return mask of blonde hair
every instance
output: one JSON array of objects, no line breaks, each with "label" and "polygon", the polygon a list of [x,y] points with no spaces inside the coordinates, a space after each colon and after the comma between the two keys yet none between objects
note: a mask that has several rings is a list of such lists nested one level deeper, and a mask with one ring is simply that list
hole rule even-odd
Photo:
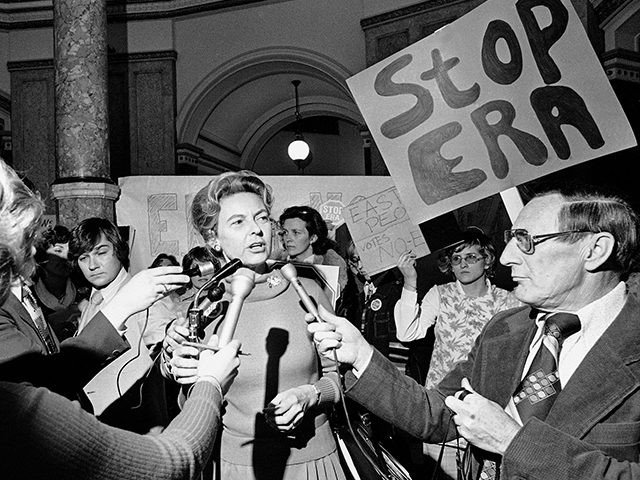
[{"label": "blonde hair", "polygon": [[38,195],[31,191],[18,176],[15,171],[0,159],[0,301],[4,301],[14,278],[18,276],[29,277],[33,271],[34,265],[32,251],[32,247],[35,243],[35,238],[40,228],[40,222],[44,208],[43,204]]},{"label": "blonde hair", "polygon": [[191,221],[194,227],[201,235],[206,242],[216,235],[220,210],[220,201],[224,198],[237,193],[254,193],[262,198],[266,208],[270,213],[274,200],[271,186],[265,183],[253,172],[246,170],[236,172],[225,172],[215,177],[204,187],[195,194],[191,206]]}]

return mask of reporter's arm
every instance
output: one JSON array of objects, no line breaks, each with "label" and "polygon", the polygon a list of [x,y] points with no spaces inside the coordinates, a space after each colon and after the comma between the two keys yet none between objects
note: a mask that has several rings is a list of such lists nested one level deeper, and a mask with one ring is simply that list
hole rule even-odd
[{"label": "reporter's arm", "polygon": [[182,411],[159,436],[141,435],[107,426],[66,399],[45,389],[24,385],[0,383],[0,407],[4,413],[0,430],[0,447],[3,452],[3,460],[0,464],[0,477],[20,479],[48,477],[61,479],[128,479],[132,480],[155,479],[195,478],[209,457],[213,447],[220,422],[220,409],[222,398],[213,384],[203,381],[196,384]]}]

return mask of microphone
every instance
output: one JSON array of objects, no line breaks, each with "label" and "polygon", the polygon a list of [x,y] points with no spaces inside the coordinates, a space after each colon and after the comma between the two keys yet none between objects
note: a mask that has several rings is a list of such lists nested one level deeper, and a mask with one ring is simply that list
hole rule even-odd
[{"label": "microphone", "polygon": [[226,264],[203,285],[197,293],[194,305],[198,305],[200,296],[203,291],[210,289],[213,285],[217,285],[221,280],[234,273],[243,265],[241,260],[237,258],[230,261]]},{"label": "microphone", "polygon": [[[198,341],[198,334],[202,326],[202,312],[206,310],[210,305],[221,298],[224,292],[224,287],[220,288],[219,284],[221,280],[232,274],[242,266],[241,259],[234,259],[226,264],[197,291],[192,308],[189,309],[188,314],[189,341],[194,342]],[[200,303],[200,296],[204,290],[208,291],[207,297]]]},{"label": "microphone", "polygon": [[297,269],[290,262],[281,267],[280,271],[284,278],[288,280],[292,284],[303,304],[309,313],[311,313],[318,322],[324,321],[320,318],[318,310],[315,304],[300,281],[297,276]]},{"label": "microphone", "polygon": [[[205,298],[198,306],[198,308],[190,308],[188,311],[188,322],[189,336],[188,340],[191,342],[197,342],[202,335],[202,331],[206,326],[208,324],[203,322],[203,315],[209,308],[213,304],[221,299],[225,292],[225,287],[224,283],[220,283],[209,290]],[[219,308],[217,308],[208,316],[212,317],[219,314]]]},{"label": "microphone", "polygon": [[231,299],[223,322],[219,334],[219,346],[222,347],[229,343],[232,339],[235,331],[244,300],[252,290],[254,285],[254,272],[248,269],[244,268],[239,270],[231,279],[230,288]]},{"label": "microphone", "polygon": [[194,264],[191,268],[183,269],[182,274],[189,275],[187,276],[192,277],[201,276],[199,277],[207,276],[212,274],[216,272],[217,267],[214,263],[210,261],[202,262],[202,265]]}]

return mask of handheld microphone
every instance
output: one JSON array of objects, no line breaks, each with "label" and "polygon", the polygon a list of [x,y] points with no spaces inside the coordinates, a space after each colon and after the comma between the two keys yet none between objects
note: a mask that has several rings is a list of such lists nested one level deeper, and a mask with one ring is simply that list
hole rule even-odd
[{"label": "handheld microphone", "polygon": [[309,313],[311,313],[318,322],[324,321],[320,318],[318,310],[315,304],[300,281],[297,276],[297,269],[290,262],[281,267],[280,271],[284,278],[288,280],[292,284],[303,304]]},{"label": "handheld microphone", "polygon": [[195,264],[191,267],[187,269],[183,269],[182,275],[183,274],[190,276],[188,277],[207,276],[212,274],[216,272],[217,267],[214,263],[210,261],[202,262],[202,265]]},{"label": "handheld microphone", "polygon": [[210,308],[213,303],[217,302],[221,299],[225,292],[225,287],[224,283],[220,283],[216,285],[209,290],[208,291],[206,297],[198,304],[197,309],[205,313]]},{"label": "handheld microphone", "polygon": [[254,284],[254,272],[244,268],[237,271],[237,273],[232,277],[230,287],[231,299],[223,322],[219,334],[219,346],[222,347],[226,345],[232,340],[243,304],[244,300],[249,294],[253,288]]},{"label": "handheld microphone", "polygon": [[198,291],[195,298],[194,302],[194,306],[198,306],[200,302],[200,297],[203,291],[210,289],[213,285],[217,285],[221,280],[234,273],[242,266],[242,261],[239,259],[233,259],[226,264],[203,285]]},{"label": "handheld microphone", "polygon": [[[203,301],[196,307],[193,307],[188,310],[188,327],[189,333],[188,340],[191,342],[197,342],[202,335],[202,330],[206,325],[203,321],[203,316],[207,311],[211,305],[220,300],[224,294],[225,290],[224,284],[220,283],[208,291],[207,295]],[[215,311],[209,315],[213,316],[215,315]]]},{"label": "handheld microphone", "polygon": [[[218,285],[221,280],[229,275],[233,274],[236,270],[242,266],[241,259],[234,259],[226,264],[197,291],[192,307],[188,312],[188,325],[189,333],[188,340],[192,342],[198,342],[199,334],[203,324],[203,312],[213,303],[221,298],[224,291],[224,286],[221,290]],[[208,291],[207,297],[200,303],[200,298],[204,290]],[[211,288],[213,284],[215,287]]]}]

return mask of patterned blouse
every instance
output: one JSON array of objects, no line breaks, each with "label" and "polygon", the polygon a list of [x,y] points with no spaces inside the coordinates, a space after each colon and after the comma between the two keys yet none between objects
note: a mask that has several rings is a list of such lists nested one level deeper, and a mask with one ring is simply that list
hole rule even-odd
[{"label": "patterned blouse", "polygon": [[511,292],[497,287],[487,280],[487,293],[479,298],[466,296],[459,281],[431,287],[418,307],[416,293],[403,289],[402,295],[396,306],[396,316],[397,336],[402,341],[409,341],[424,338],[429,327],[435,324],[434,332],[435,339],[431,362],[425,384],[428,389],[437,385],[458,361],[465,359],[479,334],[487,322],[498,312],[522,305]]}]

